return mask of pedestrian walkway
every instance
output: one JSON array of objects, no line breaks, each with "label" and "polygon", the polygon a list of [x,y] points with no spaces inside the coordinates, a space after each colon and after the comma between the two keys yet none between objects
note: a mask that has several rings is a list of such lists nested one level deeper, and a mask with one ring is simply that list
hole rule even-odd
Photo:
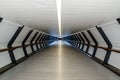
[{"label": "pedestrian walkway", "polygon": [[55,43],[59,43],[57,44],[52,44],[52,46],[43,51],[42,51],[18,65],[10,70],[6,72],[1,75],[0,76],[0,80],[120,80],[120,77],[115,74],[104,67],[96,62],[85,55],[76,50],[68,45],[62,43],[64,42],[60,41]]}]

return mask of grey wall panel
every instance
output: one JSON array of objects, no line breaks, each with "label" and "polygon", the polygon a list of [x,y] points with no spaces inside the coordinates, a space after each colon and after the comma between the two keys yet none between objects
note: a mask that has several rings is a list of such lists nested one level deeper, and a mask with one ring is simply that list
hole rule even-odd
[{"label": "grey wall panel", "polygon": [[98,45],[101,46],[107,47],[107,45],[100,34],[96,28],[91,28],[90,30],[98,42]]},{"label": "grey wall panel", "polygon": [[13,42],[13,46],[17,46],[22,45],[22,42],[28,33],[31,29],[32,28],[24,27],[20,34],[19,35],[16,39],[14,43]]},{"label": "grey wall panel", "polygon": [[[30,36],[27,40],[25,44],[30,44],[30,42],[35,34],[36,34],[37,30],[34,30]],[[28,54],[32,53],[32,50],[30,46],[26,47],[26,49],[28,53]]]},{"label": "grey wall panel", "polygon": [[33,37],[37,31],[38,30],[34,30],[30,36],[27,40],[25,44],[29,44]]},{"label": "grey wall panel", "polygon": [[[96,28],[93,28],[89,29],[95,38],[98,42],[98,45],[101,46],[107,47],[107,45],[101,36]],[[102,49],[98,48],[95,56],[96,57],[102,60],[104,60],[106,53],[106,51]]]},{"label": "grey wall panel", "polygon": [[38,43],[39,50],[41,48],[39,44]]},{"label": "grey wall panel", "polygon": [[29,45],[27,48],[26,46],[27,53],[30,54],[32,53],[31,47]]},{"label": "grey wall panel", "polygon": [[87,45],[87,42],[85,38],[81,32],[80,33],[84,40]]},{"label": "grey wall panel", "polygon": [[38,31],[36,32],[39,32],[33,41],[34,44],[36,40],[40,34],[40,32]]},{"label": "grey wall panel", "polygon": [[[119,38],[120,32],[120,24],[115,20],[113,21],[112,21],[108,23],[101,25],[100,24],[101,28],[102,28],[109,39],[113,46],[113,49],[118,49],[119,51],[120,47],[120,36]],[[115,52],[112,52],[110,56],[110,58],[108,62],[110,64],[120,69],[120,61],[119,63],[120,59],[120,54]]]},{"label": "grey wall panel", "polygon": [[36,45],[33,45],[34,50],[36,51],[37,49]]},{"label": "grey wall panel", "polygon": [[109,39],[113,46],[114,49],[116,45],[116,47],[120,45],[120,37],[117,36],[120,34],[120,25],[116,20],[102,25],[99,26],[102,28]]},{"label": "grey wall panel", "polygon": [[[81,36],[87,45],[87,42],[85,38],[82,34],[81,32],[78,33],[82,35]],[[86,51],[87,47],[88,46],[84,45],[83,50]]]},{"label": "grey wall panel", "polygon": [[[33,41],[33,43],[35,43],[37,39],[41,33],[42,32],[39,32]],[[33,45],[34,50],[36,51],[37,49],[36,45]],[[38,41],[37,40],[37,42],[38,42]]]},{"label": "grey wall panel", "polygon": [[[20,25],[21,27],[21,25],[13,23],[4,19],[3,20],[0,24],[0,49],[8,48],[7,47],[7,45],[10,40],[18,28]],[[7,65],[11,63],[11,61],[10,57],[8,53],[8,51],[4,51],[6,52],[0,52],[0,68]]]},{"label": "grey wall panel", "polygon": [[[95,45],[95,44],[93,40],[90,36],[86,30],[83,31],[86,36],[90,42],[90,44]],[[94,48],[90,46],[89,45],[88,52],[88,53],[92,55]]]},{"label": "grey wall panel", "polygon": [[91,46],[90,45],[88,52],[91,56],[93,53],[94,48]]},{"label": "grey wall panel", "polygon": [[16,60],[20,59],[20,58],[24,57],[24,53],[22,48],[17,48],[19,49],[14,50],[14,55]]},{"label": "grey wall panel", "polygon": [[1,52],[0,55],[0,68],[7,65],[11,63],[11,60],[7,51],[5,52]]},{"label": "grey wall panel", "polygon": [[120,54],[115,52],[112,52],[109,60],[108,63],[118,68],[119,70],[120,68]]},{"label": "grey wall panel", "polygon": [[3,19],[3,20],[0,24],[0,45],[1,43],[0,48],[7,48],[7,44],[10,40],[20,25],[12,23],[12,22],[7,21]]},{"label": "grey wall panel", "polygon": [[96,57],[103,61],[105,57],[106,53],[106,51],[100,48],[98,48],[95,56]]},{"label": "grey wall panel", "polygon": [[83,49],[83,51],[86,51],[87,47],[87,45],[85,45]]},{"label": "grey wall panel", "polygon": [[83,44],[81,44],[80,47],[81,50],[83,45]]},{"label": "grey wall panel", "polygon": [[83,31],[87,38],[89,39],[90,43],[90,44],[95,45],[94,41],[92,39],[86,30]]}]

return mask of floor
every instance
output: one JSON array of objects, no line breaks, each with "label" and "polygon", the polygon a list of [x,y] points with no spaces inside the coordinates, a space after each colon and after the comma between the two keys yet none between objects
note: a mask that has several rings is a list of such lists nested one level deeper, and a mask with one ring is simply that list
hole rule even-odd
[{"label": "floor", "polygon": [[43,51],[35,55],[17,66],[13,68],[5,73],[1,75],[0,76],[0,80],[120,80],[120,77],[110,71],[102,66],[85,55],[80,53],[80,52],[74,49],[68,45],[63,44],[63,42],[59,41],[58,44],[54,44],[50,45],[53,47],[50,47]]}]

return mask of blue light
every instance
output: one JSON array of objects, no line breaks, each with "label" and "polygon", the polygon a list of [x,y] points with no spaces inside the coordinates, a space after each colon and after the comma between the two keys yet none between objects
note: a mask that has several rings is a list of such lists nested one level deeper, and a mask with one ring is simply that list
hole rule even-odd
[{"label": "blue light", "polygon": [[61,40],[59,40],[57,41],[52,42],[54,43],[49,44],[49,46],[59,45],[60,43],[60,41],[61,41],[61,45],[62,44],[66,45],[71,46],[68,42]]}]

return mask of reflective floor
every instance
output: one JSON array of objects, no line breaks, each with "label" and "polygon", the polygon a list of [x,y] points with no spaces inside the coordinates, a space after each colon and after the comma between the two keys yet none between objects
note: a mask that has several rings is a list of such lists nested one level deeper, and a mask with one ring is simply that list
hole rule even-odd
[{"label": "reflective floor", "polygon": [[[1,75],[0,76],[0,80],[120,80],[120,77],[110,71],[99,64],[88,57],[82,54],[78,51],[74,49],[68,45],[66,45],[62,42],[60,41],[53,44],[52,45],[52,46],[43,51],[38,54],[35,55],[17,66],[13,68],[5,73]],[[58,43],[60,44],[57,44]]]}]

